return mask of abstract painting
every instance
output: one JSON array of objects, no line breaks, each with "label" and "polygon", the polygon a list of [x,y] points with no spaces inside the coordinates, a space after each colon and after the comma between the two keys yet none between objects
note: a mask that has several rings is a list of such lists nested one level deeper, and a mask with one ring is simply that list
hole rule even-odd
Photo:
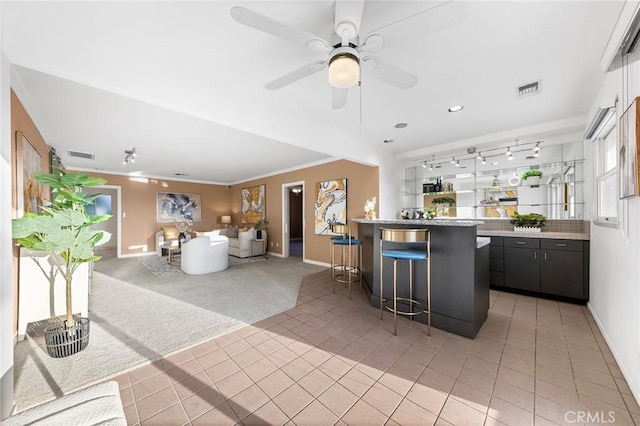
[{"label": "abstract painting", "polygon": [[315,183],[316,204],[315,202],[315,235],[328,234],[332,234],[330,230],[331,224],[336,223],[347,224],[347,199],[346,178]]},{"label": "abstract painting", "polygon": [[265,193],[265,185],[253,186],[255,187],[243,188],[241,191],[241,217],[242,223],[255,224],[266,218]]},{"label": "abstract painting", "polygon": [[17,157],[18,167],[22,169],[22,173],[18,173],[17,192],[18,190],[18,216],[22,216],[25,213],[38,213],[38,207],[42,205],[42,186],[36,182],[32,175],[33,173],[42,171],[42,158],[22,132],[17,132],[16,136],[18,149],[17,150]]},{"label": "abstract painting", "polygon": [[157,195],[157,222],[182,222],[186,221],[197,222],[201,222],[201,200],[200,195],[196,194],[180,193],[167,193],[159,192]]}]

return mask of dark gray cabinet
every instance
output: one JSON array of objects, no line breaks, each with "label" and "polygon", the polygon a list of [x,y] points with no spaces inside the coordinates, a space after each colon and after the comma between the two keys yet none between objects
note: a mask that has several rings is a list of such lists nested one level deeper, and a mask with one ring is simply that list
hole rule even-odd
[{"label": "dark gray cabinet", "polygon": [[492,237],[490,265],[490,281],[493,288],[520,291],[525,291],[545,295],[587,301],[589,297],[588,281],[589,257],[589,242],[580,240],[568,240],[537,238]]},{"label": "dark gray cabinet", "polygon": [[536,292],[540,292],[540,259],[539,240],[527,238],[505,238],[504,245],[505,287]]}]

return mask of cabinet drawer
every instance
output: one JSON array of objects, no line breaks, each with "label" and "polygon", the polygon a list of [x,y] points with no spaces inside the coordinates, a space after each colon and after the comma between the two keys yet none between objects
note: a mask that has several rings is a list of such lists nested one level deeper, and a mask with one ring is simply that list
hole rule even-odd
[{"label": "cabinet drawer", "polygon": [[583,251],[583,240],[573,240],[551,239],[543,239],[541,243],[541,248],[548,250],[560,250],[579,251]]},{"label": "cabinet drawer", "polygon": [[502,259],[503,257],[503,253],[504,249],[503,246],[498,246],[490,245],[489,250],[490,248],[490,258]]},{"label": "cabinet drawer", "polygon": [[522,238],[508,237],[504,239],[504,246],[507,247],[530,248],[535,249],[540,248],[540,239],[536,238]]},{"label": "cabinet drawer", "polygon": [[490,258],[490,271],[495,271],[504,272],[504,263],[503,259],[500,259]]}]

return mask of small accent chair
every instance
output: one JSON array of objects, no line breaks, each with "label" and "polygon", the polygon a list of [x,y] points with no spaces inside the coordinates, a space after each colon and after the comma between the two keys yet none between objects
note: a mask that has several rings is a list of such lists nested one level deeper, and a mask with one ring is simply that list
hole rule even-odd
[{"label": "small accent chair", "polygon": [[[381,321],[383,317],[384,307],[394,314],[394,327],[393,334],[397,336],[397,314],[408,316],[412,319],[416,315],[424,313],[427,315],[428,336],[431,336],[431,298],[430,235],[428,229],[398,229],[380,228],[380,307]],[[426,261],[426,307],[414,298],[414,261]],[[407,297],[398,297],[397,278],[397,264],[399,260],[407,260],[409,265],[409,293]],[[384,298],[384,286],[383,282],[384,272],[383,266],[385,258],[393,259],[393,307],[385,305],[388,300]],[[409,305],[409,311],[402,311],[398,309],[398,300]],[[393,246],[385,248],[385,242]],[[420,310],[415,310],[416,305]]]},{"label": "small accent chair", "polygon": [[163,255],[163,248],[165,251],[167,246],[179,246],[179,232],[177,227],[163,227],[162,230],[156,233],[156,249],[158,257]]},{"label": "small accent chair", "polygon": [[[351,284],[355,282],[360,282],[360,289],[362,293],[362,275],[361,271],[362,259],[362,241],[354,238],[351,233],[350,226],[343,224],[331,224],[331,231],[342,235],[337,237],[332,237],[330,242],[331,267],[333,286],[333,292],[335,293],[336,282],[344,283],[349,286],[349,297],[351,300]],[[335,247],[341,247],[341,263],[337,265],[335,257]],[[335,272],[340,270],[340,274]]]}]

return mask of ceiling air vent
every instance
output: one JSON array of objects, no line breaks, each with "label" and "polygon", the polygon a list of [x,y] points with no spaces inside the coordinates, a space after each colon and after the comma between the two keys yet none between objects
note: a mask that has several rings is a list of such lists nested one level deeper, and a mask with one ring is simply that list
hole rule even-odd
[{"label": "ceiling air vent", "polygon": [[539,82],[534,82],[532,83],[526,84],[518,87],[517,90],[518,90],[518,94],[520,98],[532,95],[535,95],[539,93]]},{"label": "ceiling air vent", "polygon": [[78,151],[68,150],[67,149],[67,154],[71,157],[81,158],[86,159],[94,160],[95,158],[95,154],[87,153]]}]

